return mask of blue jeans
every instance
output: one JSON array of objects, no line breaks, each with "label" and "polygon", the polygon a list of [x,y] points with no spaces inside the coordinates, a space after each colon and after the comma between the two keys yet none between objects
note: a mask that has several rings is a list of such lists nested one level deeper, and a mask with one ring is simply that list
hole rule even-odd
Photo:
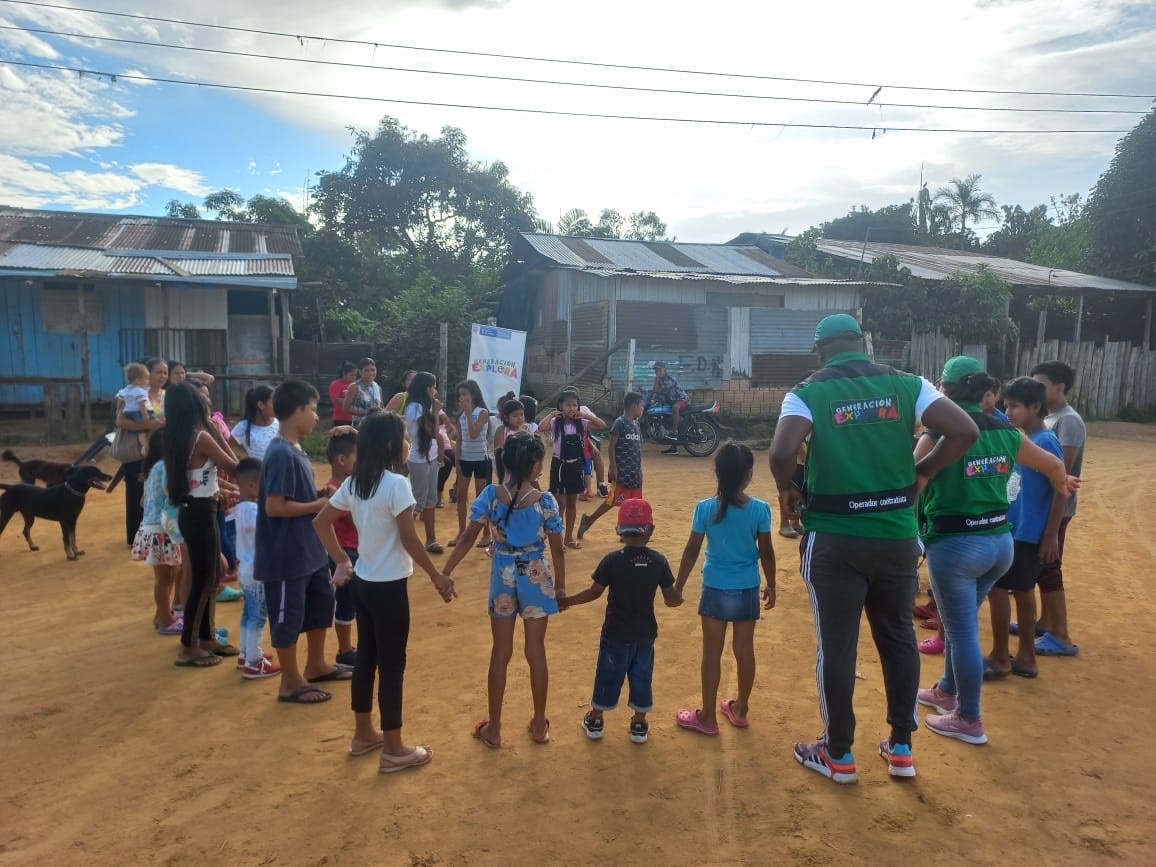
[{"label": "blue jeans", "polygon": [[926,552],[932,587],[945,633],[945,671],[938,685],[942,691],[957,696],[959,715],[969,719],[980,719],[980,697],[983,674],[983,656],[979,640],[978,610],[998,579],[1008,571],[1014,558],[1014,545],[1011,532],[995,535],[958,534],[929,543]]},{"label": "blue jeans", "polygon": [[616,709],[624,679],[629,681],[628,706],[639,713],[649,712],[653,705],[652,682],[654,659],[654,640],[620,641],[603,636],[600,640],[600,645],[591,705],[595,710],[610,711]]},{"label": "blue jeans", "polygon": [[256,581],[241,582],[243,594],[243,605],[240,623],[240,640],[242,657],[248,665],[259,665],[263,653],[260,643],[268,618],[264,584]]}]

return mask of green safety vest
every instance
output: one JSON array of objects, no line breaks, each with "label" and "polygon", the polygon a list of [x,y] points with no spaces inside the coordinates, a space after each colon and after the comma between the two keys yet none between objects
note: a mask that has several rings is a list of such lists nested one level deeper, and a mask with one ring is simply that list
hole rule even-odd
[{"label": "green safety vest", "polygon": [[985,414],[977,404],[961,403],[960,407],[967,412],[979,428],[979,438],[961,459],[937,473],[922,493],[919,504],[921,538],[928,543],[950,536],[961,534],[987,535],[1011,532],[1007,517],[1008,507],[1007,486],[1021,443],[1021,434],[1010,422]]},{"label": "green safety vest", "polygon": [[823,368],[792,389],[811,411],[813,428],[805,471],[807,492],[803,521],[805,530],[881,539],[909,539],[917,535],[913,440],[917,402],[923,379],[873,362],[860,352],[846,352],[833,356]]}]

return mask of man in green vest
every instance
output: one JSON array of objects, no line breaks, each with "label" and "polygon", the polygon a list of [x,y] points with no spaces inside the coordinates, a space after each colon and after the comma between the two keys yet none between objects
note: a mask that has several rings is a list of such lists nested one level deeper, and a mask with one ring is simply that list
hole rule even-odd
[{"label": "man in green vest", "polygon": [[[784,400],[770,453],[770,462],[779,492],[780,507],[789,520],[802,521],[801,572],[810,596],[818,641],[817,680],[824,734],[817,742],[795,744],[795,757],[800,764],[840,784],[858,780],[852,752],[855,719],[852,707],[860,620],[865,609],[880,657],[887,697],[890,737],[880,742],[880,751],[894,777],[914,777],[911,747],[920,665],[911,614],[918,588],[918,530],[914,509],[919,491],[935,473],[962,457],[980,434],[972,419],[924,378],[874,363],[865,355],[861,328],[854,316],[839,314],[826,317],[816,327],[815,346],[824,366],[793,389]],[[932,452],[916,464],[912,452],[915,427],[921,420],[942,435]],[[811,436],[806,467],[807,499],[792,482],[799,447]]]}]

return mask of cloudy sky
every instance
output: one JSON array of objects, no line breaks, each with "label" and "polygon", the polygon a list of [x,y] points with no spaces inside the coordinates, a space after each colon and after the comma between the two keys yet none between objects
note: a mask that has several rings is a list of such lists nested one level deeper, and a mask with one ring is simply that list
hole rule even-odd
[{"label": "cloudy sky", "polygon": [[[403,0],[399,2],[280,0],[178,2],[174,0],[47,0],[63,9],[1,1],[0,59],[117,73],[118,80],[0,64],[0,205],[159,214],[169,199],[195,200],[220,187],[302,201],[307,183],[319,170],[341,168],[352,128],[370,128],[386,113],[430,135],[449,124],[465,130],[475,159],[505,161],[517,186],[532,193],[541,216],[553,222],[567,208],[656,210],[681,241],[724,241],[741,231],[797,231],[859,205],[879,206],[913,197],[922,171],[933,189],[951,176],[977,172],[1000,203],[1037,204],[1056,194],[1088,191],[1111,158],[1118,132],[1049,135],[901,132],[894,126],[998,130],[1127,130],[1153,105],[1150,99],[999,95],[904,88],[933,88],[1153,94],[1156,90],[1156,5],[1148,0],[895,0],[873,4],[816,0],[806,3],[593,1],[577,5],[541,0]],[[737,122],[723,125],[564,117],[389,103],[385,99]],[[511,60],[387,47],[384,43],[720,73],[711,75]],[[324,93],[363,99],[262,94],[133,81],[129,75]],[[300,39],[139,20],[78,11],[79,7],[298,34]],[[720,94],[663,93],[489,80],[431,73],[450,72]],[[1020,113],[990,108],[1115,109],[1122,114]],[[161,47],[160,43],[292,58],[276,60]],[[866,130],[804,129],[783,124],[865,125]],[[850,82],[854,84],[808,84],[756,76]],[[895,104],[982,107],[978,110],[899,107]],[[143,41],[144,45],[110,42],[97,36]],[[29,28],[77,35],[29,34]]]}]

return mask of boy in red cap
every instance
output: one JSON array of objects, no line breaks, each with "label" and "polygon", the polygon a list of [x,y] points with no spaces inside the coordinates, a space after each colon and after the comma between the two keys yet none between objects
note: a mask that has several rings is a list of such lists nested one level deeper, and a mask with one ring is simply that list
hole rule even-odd
[{"label": "boy in red cap", "polygon": [[654,598],[657,589],[662,588],[666,606],[677,607],[683,603],[682,595],[674,588],[674,578],[667,557],[647,546],[655,528],[651,505],[645,499],[629,499],[620,504],[617,531],[623,544],[622,548],[605,556],[594,572],[592,585],[576,595],[558,598],[560,609],[596,600],[608,587],[610,591],[602,631],[590,712],[585,714],[582,724],[588,738],[597,740],[603,737],[604,713],[616,708],[624,680],[629,682],[628,706],[635,711],[630,727],[630,740],[639,744],[647,742],[649,728],[646,715],[652,708],[652,679],[657,625],[654,612]]}]

